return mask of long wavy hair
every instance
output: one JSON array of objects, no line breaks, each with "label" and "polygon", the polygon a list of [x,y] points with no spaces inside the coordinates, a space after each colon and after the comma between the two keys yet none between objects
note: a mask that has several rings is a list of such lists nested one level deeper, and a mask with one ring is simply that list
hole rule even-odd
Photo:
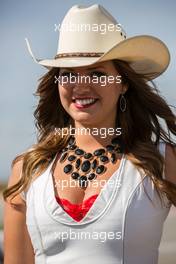
[{"label": "long wavy hair", "polygon": [[[127,103],[127,108],[125,112],[120,111],[118,102],[117,107],[116,124],[122,128],[122,138],[125,147],[124,152],[126,156],[137,168],[145,171],[151,179],[160,197],[166,196],[172,204],[176,206],[176,186],[162,177],[164,165],[164,159],[157,147],[160,139],[172,146],[176,145],[171,138],[170,133],[176,135],[176,117],[164,98],[160,94],[153,81],[151,81],[149,76],[142,74],[137,74],[130,66],[127,62],[117,60],[113,60],[114,65],[122,78],[122,82],[129,86],[125,96]],[[59,95],[58,88],[58,83],[54,82],[55,78],[59,73],[59,68],[52,68],[43,76],[38,80],[40,81],[35,96],[39,96],[39,102],[34,112],[35,122],[38,131],[37,138],[37,143],[23,153],[15,157],[13,161],[11,167],[18,161],[22,159],[22,175],[18,182],[14,185],[9,187],[2,193],[5,200],[9,197],[13,198],[22,191],[27,189],[36,175],[40,175],[47,167],[56,154],[68,144],[69,135],[63,136],[55,132],[55,128],[66,129],[73,123],[72,119],[62,106]],[[161,124],[161,119],[166,123],[167,133]]]}]

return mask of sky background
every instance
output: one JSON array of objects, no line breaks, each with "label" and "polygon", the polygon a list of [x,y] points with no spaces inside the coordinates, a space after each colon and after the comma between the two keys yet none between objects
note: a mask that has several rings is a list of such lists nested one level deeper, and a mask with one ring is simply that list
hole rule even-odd
[{"label": "sky background", "polygon": [[33,51],[37,58],[51,58],[55,56],[57,50],[58,34],[54,25],[61,23],[68,9],[77,4],[84,4],[89,5],[97,3],[103,5],[116,19],[122,26],[126,32],[128,37],[143,34],[153,35],[163,40],[170,50],[171,56],[171,62],[166,72],[161,76],[155,80],[162,95],[170,105],[176,106],[176,76],[175,72],[176,68],[176,35],[175,31],[176,25],[176,1],[172,0],[157,0],[149,1],[143,0],[103,1],[76,1],[70,0],[66,1],[54,0],[17,0],[13,1],[7,0],[0,0],[0,56],[1,60],[0,67],[0,87],[1,91],[0,102],[0,122],[1,126],[0,133],[0,147],[1,151],[0,160],[0,181],[7,181],[11,170],[11,163],[15,156],[30,147],[36,140],[36,130],[34,124],[34,120],[33,113],[37,105],[38,99],[33,95],[37,88],[38,80],[47,70],[34,62],[27,51],[24,38],[28,36]]}]

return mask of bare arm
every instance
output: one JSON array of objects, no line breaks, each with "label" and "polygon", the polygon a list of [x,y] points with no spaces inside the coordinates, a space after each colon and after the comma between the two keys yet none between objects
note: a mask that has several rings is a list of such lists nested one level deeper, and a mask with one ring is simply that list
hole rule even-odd
[{"label": "bare arm", "polygon": [[[9,203],[5,202],[4,219],[4,264],[34,264],[34,253],[31,241],[28,232],[26,224],[26,206],[25,201],[18,194],[12,201],[13,203],[18,204],[18,208],[13,208]],[[13,168],[9,179],[8,186],[15,184],[19,179],[22,166],[22,161],[18,161]]]}]

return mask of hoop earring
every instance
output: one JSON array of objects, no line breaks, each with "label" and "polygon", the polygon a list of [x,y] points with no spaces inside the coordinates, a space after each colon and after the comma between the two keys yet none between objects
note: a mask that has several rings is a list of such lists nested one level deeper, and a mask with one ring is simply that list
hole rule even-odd
[{"label": "hoop earring", "polygon": [[123,94],[122,94],[120,98],[120,110],[123,112],[127,111],[126,110],[127,105],[126,100]]}]

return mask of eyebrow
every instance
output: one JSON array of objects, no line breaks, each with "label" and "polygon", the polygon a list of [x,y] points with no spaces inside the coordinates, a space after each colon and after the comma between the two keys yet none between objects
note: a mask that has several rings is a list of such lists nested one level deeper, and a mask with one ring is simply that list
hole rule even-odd
[{"label": "eyebrow", "polygon": [[[88,68],[86,69],[88,70],[93,70],[104,69],[105,70],[104,66],[96,66],[98,67]],[[62,70],[69,70],[73,71],[76,69],[74,68],[62,68]]]}]

